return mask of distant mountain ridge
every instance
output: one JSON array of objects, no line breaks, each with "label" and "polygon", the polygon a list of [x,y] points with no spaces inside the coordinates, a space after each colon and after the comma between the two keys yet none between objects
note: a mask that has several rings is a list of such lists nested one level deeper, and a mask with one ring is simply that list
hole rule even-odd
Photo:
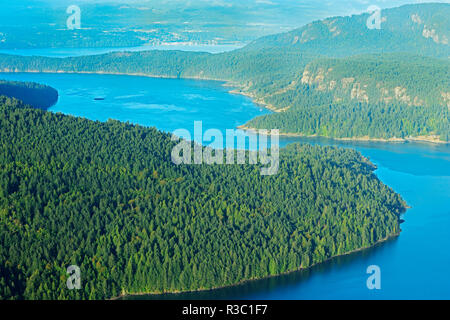
[{"label": "distant mountain ridge", "polygon": [[433,3],[429,4],[421,4],[407,5],[397,8],[381,10],[381,29],[369,29],[366,24],[369,17],[369,13],[347,17],[334,17],[314,22],[303,27],[289,32],[261,38],[254,41],[245,48],[245,50],[260,50],[273,47],[296,49],[303,51],[315,52],[324,55],[335,57],[340,57],[368,53],[405,52],[437,57],[449,57],[450,23],[450,4],[440,3]]}]

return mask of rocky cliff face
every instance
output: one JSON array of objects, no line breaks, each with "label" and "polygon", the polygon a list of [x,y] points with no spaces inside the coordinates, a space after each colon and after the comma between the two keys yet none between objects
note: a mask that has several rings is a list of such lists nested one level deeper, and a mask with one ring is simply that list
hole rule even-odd
[{"label": "rocky cliff face", "polygon": [[[314,90],[323,91],[328,91],[333,92],[335,98],[335,102],[346,101],[351,100],[363,103],[375,103],[382,102],[386,103],[399,102],[412,106],[419,106],[425,104],[424,99],[417,95],[410,93],[407,88],[401,85],[393,86],[389,84],[381,82],[374,83],[366,82],[356,75],[352,77],[336,77],[333,73],[332,67],[327,70],[320,68],[315,72],[307,68],[304,71],[301,79],[301,83],[311,86]],[[446,98],[450,104],[450,96],[442,94],[443,102]],[[369,98],[369,91],[371,93]]]},{"label": "rocky cliff face", "polygon": [[331,93],[334,98],[334,102],[348,101],[366,103],[399,103],[411,106],[427,106],[432,104],[450,106],[450,96],[448,89],[450,66],[447,60],[438,60],[439,64],[424,63],[422,58],[407,57],[403,59],[401,55],[397,55],[393,61],[389,61],[380,56],[359,57],[354,59],[325,59],[311,63],[306,67],[300,77],[300,83],[318,92]]},{"label": "rocky cliff face", "polygon": [[448,45],[449,44],[448,39],[448,28],[447,30],[443,29],[440,28],[440,24],[438,25],[435,23],[431,23],[431,25],[427,25],[427,23],[423,20],[422,19],[418,13],[415,13],[411,15],[411,19],[419,28],[423,28],[422,35],[424,38],[428,39],[432,39],[435,43],[440,44]]}]

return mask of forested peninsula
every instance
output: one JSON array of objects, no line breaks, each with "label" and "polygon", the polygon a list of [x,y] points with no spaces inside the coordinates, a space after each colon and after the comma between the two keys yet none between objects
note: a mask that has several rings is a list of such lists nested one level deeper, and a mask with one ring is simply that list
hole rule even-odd
[{"label": "forested peninsula", "polygon": [[[355,150],[295,144],[281,150],[279,174],[272,176],[261,176],[259,165],[222,166],[218,165],[178,166],[171,162],[171,151],[174,145],[170,135],[157,130],[111,120],[105,123],[48,112],[31,107],[16,99],[2,96],[0,102],[0,299],[104,299],[126,294],[178,292],[217,288],[306,268],[336,256],[371,246],[400,232],[400,215],[407,206],[399,195],[381,182],[374,174],[375,166]],[[82,273],[82,290],[68,290],[66,267],[78,264]]]}]

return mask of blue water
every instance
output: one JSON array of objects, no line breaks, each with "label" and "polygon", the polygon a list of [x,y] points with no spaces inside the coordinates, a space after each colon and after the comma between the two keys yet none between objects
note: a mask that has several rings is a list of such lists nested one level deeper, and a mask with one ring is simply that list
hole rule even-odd
[{"label": "blue water", "polygon": [[[450,146],[419,143],[342,142],[326,139],[287,138],[281,140],[281,145],[296,142],[338,146],[357,149],[378,166],[377,175],[382,181],[401,194],[411,207],[403,216],[402,232],[399,237],[368,250],[337,258],[308,270],[248,283],[235,287],[205,292],[176,295],[144,296],[139,299],[306,299],[450,299]],[[58,89],[60,96],[58,103],[49,110],[103,121],[112,118],[158,128],[167,131],[183,128],[193,131],[193,121],[202,120],[204,128],[232,129],[256,116],[268,113],[243,96],[229,94],[227,89],[218,82],[154,79],[142,77],[99,75],[27,74],[0,74],[0,79],[32,81],[48,84]],[[368,290],[366,286],[367,275],[366,270],[369,265],[378,265],[381,269],[381,290]],[[105,98],[96,102],[94,98]]]},{"label": "blue water", "polygon": [[241,48],[244,45],[194,45],[172,44],[165,45],[145,45],[133,47],[98,48],[47,48],[25,49],[1,49],[0,53],[25,56],[33,56],[56,57],[61,58],[103,54],[114,52],[125,52],[123,51],[135,52],[153,50],[175,50],[199,52],[219,53],[226,52]]},{"label": "blue water", "polygon": [[[269,113],[264,109],[255,106],[250,99],[239,95],[232,95],[228,93],[230,88],[224,87],[222,82],[185,80],[159,79],[152,78],[116,75],[54,74],[10,74],[0,73],[0,79],[6,79],[37,82],[49,85],[57,89],[59,93],[59,99],[57,104],[48,110],[52,111],[102,121],[113,119],[149,126],[153,126],[165,132],[172,132],[177,129],[186,129],[193,133],[194,121],[203,121],[203,131],[213,128],[234,128],[245,123],[249,118]],[[105,99],[100,101],[96,98]]]}]

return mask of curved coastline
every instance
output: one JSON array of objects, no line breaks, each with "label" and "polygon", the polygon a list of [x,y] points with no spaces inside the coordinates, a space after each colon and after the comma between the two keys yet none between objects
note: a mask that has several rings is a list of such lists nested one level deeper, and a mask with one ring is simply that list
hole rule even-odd
[{"label": "curved coastline", "polygon": [[[226,79],[221,79],[195,76],[197,77],[185,77],[165,76],[142,73],[127,73],[115,72],[93,71],[66,71],[58,70],[54,71],[44,70],[37,70],[33,69],[24,71],[12,70],[7,68],[5,69],[0,69],[0,73],[33,73],[56,74],[85,74],[108,75],[132,76],[165,79],[175,79],[196,80],[213,81],[222,82],[222,86],[231,88],[228,92],[231,94],[236,94],[245,96],[253,100],[252,102],[272,112],[281,113],[279,112],[284,112],[288,109],[279,109],[272,105],[266,103],[263,99],[257,98],[254,94],[236,89],[239,87],[243,88],[243,85]],[[356,137],[346,137],[342,138],[336,137],[331,137],[315,135],[308,135],[300,133],[280,133],[280,136],[285,137],[291,137],[314,138],[321,137],[341,141],[356,141],[375,142],[394,143],[417,142],[446,145],[450,143],[439,139],[439,136],[432,135],[428,136],[423,136],[400,138],[395,137],[391,138],[372,138],[368,136]],[[239,129],[246,131],[255,131],[259,129],[248,127],[244,124],[237,127]]]},{"label": "curved coastline", "polygon": [[[129,293],[126,292],[116,297],[109,298],[113,300],[119,299],[127,297],[151,295],[173,295],[185,293],[205,292],[217,290],[229,287],[235,287],[247,283],[265,279],[278,277],[306,270],[322,264],[342,256],[346,256],[372,248],[391,239],[400,236],[401,230],[399,232],[390,235],[369,246],[360,248],[331,257],[323,261],[319,262],[307,267],[301,267],[295,270],[290,271],[274,275],[270,275],[265,277],[248,279],[229,285],[210,288],[203,288],[195,290],[179,291],[153,292]],[[230,87],[238,87],[241,85],[220,79],[212,79],[196,77],[186,77],[182,78],[150,75],[137,73],[136,74],[120,73],[98,72],[64,72],[60,71],[56,72],[44,72],[33,70],[34,71],[20,72],[7,72],[10,73],[37,73],[60,74],[86,74],[109,75],[138,76],[153,78],[172,79],[186,79],[212,81],[216,81],[223,82],[223,86]],[[360,141],[396,142],[404,142],[407,140],[394,140],[372,139],[364,139]],[[260,104],[254,101],[255,98],[245,93],[234,90],[229,91],[229,93],[234,94],[240,94],[251,98],[255,103]],[[280,134],[281,136],[300,137],[309,137],[301,134]],[[342,140],[352,140],[357,141],[360,139],[346,138],[342,139],[336,138],[331,138],[329,139]],[[237,128],[245,130],[256,130],[252,128],[248,128],[244,125]],[[262,106],[268,109],[274,112],[273,108],[266,106]],[[410,207],[406,206],[403,211],[405,211]],[[317,136],[308,136],[311,137],[319,137]]]},{"label": "curved coastline", "polygon": [[[442,141],[436,136],[406,137],[408,138],[395,138],[397,137],[387,139],[379,138],[371,138],[367,136],[361,137],[341,138],[316,135],[307,135],[299,133],[280,133],[279,135],[283,137],[313,138],[324,138],[339,141],[355,141],[372,142],[395,143],[419,142],[426,143],[444,145],[450,144],[450,142]],[[252,132],[256,132],[261,129],[248,127],[245,125],[241,125],[236,128],[246,131]]]},{"label": "curved coastline", "polygon": [[[380,240],[369,246],[353,250],[348,252],[333,256],[323,261],[319,262],[307,267],[301,267],[298,269],[274,275],[270,275],[265,277],[248,279],[240,281],[238,283],[210,288],[203,288],[195,290],[177,291],[155,292],[129,293],[126,292],[116,297],[111,298],[108,300],[118,300],[126,298],[138,297],[145,296],[170,295],[174,295],[190,293],[196,293],[203,292],[214,291],[227,288],[236,287],[252,282],[273,278],[284,276],[311,269],[318,266],[331,261],[340,257],[349,256],[355,253],[362,252],[373,248],[388,241],[392,240],[400,236],[402,230],[400,228],[400,231],[396,233],[390,235]],[[411,207],[405,206],[405,211]]]}]

